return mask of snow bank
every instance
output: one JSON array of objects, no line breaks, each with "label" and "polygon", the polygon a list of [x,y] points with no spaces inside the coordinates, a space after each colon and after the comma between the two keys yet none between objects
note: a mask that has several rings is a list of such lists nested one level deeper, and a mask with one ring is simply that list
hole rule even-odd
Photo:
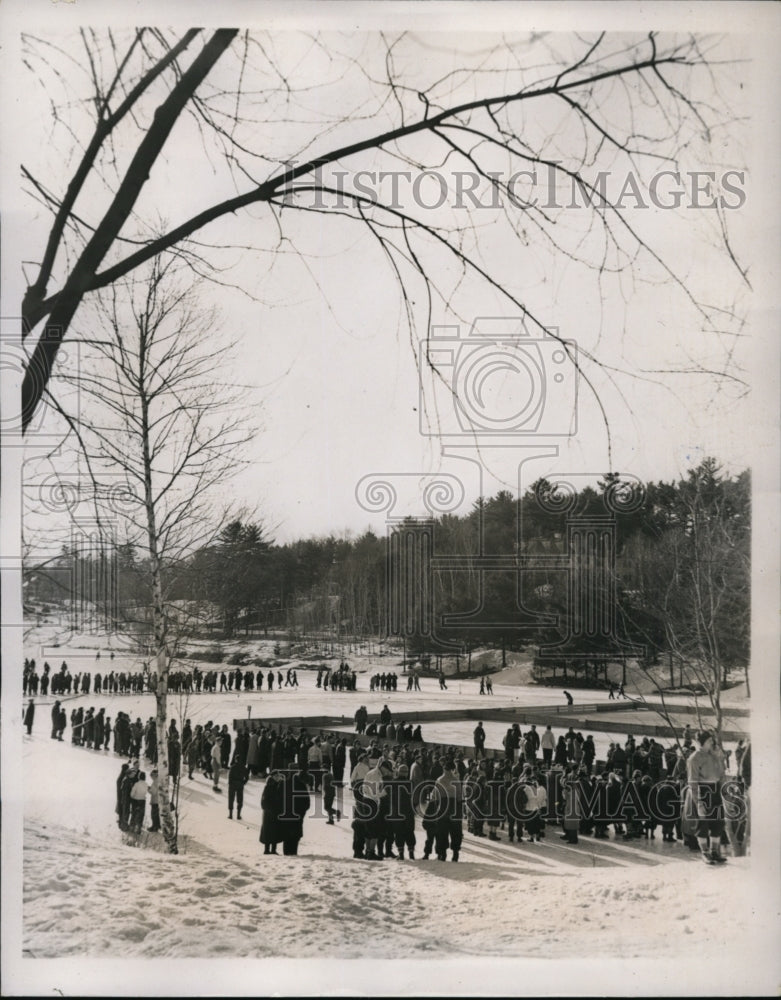
[{"label": "snow bank", "polygon": [[[34,983],[34,991],[148,996],[162,992],[229,995],[264,994],[530,995],[644,993],[725,995],[774,989],[780,972],[777,954],[777,850],[758,854],[755,841],[776,828],[777,800],[760,799],[751,856],[708,868],[679,844],[582,840],[578,846],[563,844],[552,827],[542,844],[493,843],[466,835],[460,862],[353,860],[347,794],[342,822],[327,826],[316,798],[297,858],[264,857],[259,838],[261,780],[247,784],[242,821],[228,820],[226,802],[201,775],[183,780],[179,814],[184,837],[180,856],[161,854],[159,835],[145,833],[136,847],[117,829],[113,804],[120,758],[49,739],[47,704],[41,703],[32,738],[23,738],[18,718],[9,735],[23,748],[15,783],[4,774],[4,849],[18,849],[19,865],[4,865],[4,966],[13,983]],[[410,709],[489,705],[468,682],[451,683],[446,693],[427,678],[419,695],[365,691],[332,694],[315,689],[313,676],[300,674],[303,690],[193,697],[184,708],[192,721],[230,722],[232,718],[308,715],[333,710],[350,718],[359,703],[377,712],[386,700],[397,716]],[[89,696],[74,702],[147,717],[153,712],[152,696]],[[531,703],[551,691],[496,686],[491,706]],[[763,760],[757,759],[757,779],[762,782]],[[418,858],[424,836],[418,823]]]}]

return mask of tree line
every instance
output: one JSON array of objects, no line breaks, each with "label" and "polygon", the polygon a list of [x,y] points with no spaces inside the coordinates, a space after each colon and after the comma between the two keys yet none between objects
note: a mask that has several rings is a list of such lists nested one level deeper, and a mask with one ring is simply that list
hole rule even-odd
[{"label": "tree line", "polygon": [[[726,475],[714,459],[707,459],[676,482],[649,482],[642,487],[643,500],[635,509],[615,516],[614,558],[609,567],[616,604],[616,630],[621,641],[645,648],[650,663],[663,651],[683,662],[710,662],[723,685],[730,669],[748,667],[749,655],[750,591],[750,474]],[[225,525],[214,540],[161,567],[163,599],[174,615],[191,614],[189,630],[228,639],[283,630],[289,634],[330,636],[333,640],[385,636],[388,626],[388,539],[369,531],[357,536],[308,538],[276,545],[263,524],[238,518]],[[611,472],[596,484],[569,493],[563,503],[556,483],[539,479],[519,499],[506,490],[476,501],[466,515],[448,514],[422,522],[409,519],[401,527],[429,531],[435,556],[460,556],[456,569],[435,564],[431,570],[431,606],[439,636],[460,652],[483,646],[515,650],[559,640],[570,624],[567,569],[550,557],[567,556],[567,527],[605,515],[605,493],[621,485],[621,477]],[[120,628],[144,629],[151,600],[147,562],[132,543],[122,543],[109,554],[116,571],[116,611]],[[105,559],[66,550],[53,565],[26,569],[38,601],[84,596],[69,593],[74,579],[90,594],[99,590],[94,579],[105,572]],[[436,652],[438,645],[409,622],[402,622],[412,653]],[[510,555],[501,569],[481,570],[481,560]],[[81,560],[80,573],[72,574],[73,560]],[[584,657],[601,650],[583,645]]]}]

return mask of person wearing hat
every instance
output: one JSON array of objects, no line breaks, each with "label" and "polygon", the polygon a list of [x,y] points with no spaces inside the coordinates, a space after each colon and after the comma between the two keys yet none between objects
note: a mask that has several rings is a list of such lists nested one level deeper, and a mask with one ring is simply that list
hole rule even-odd
[{"label": "person wearing hat", "polygon": [[687,778],[697,817],[696,835],[703,861],[707,864],[714,865],[727,862],[721,853],[721,837],[724,832],[723,803],[721,790],[725,772],[724,757],[717,745],[713,733],[703,729],[697,735],[698,748],[687,760]]}]

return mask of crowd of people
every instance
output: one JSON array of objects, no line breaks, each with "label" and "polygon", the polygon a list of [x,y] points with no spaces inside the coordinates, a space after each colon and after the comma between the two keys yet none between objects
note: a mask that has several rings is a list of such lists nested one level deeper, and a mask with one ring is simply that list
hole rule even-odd
[{"label": "crowd of people", "polygon": [[168,690],[175,693],[197,694],[204,693],[214,694],[247,691],[265,691],[281,690],[285,687],[298,688],[297,670],[289,667],[284,673],[279,669],[260,667],[255,668],[236,666],[233,670],[217,669],[204,670],[195,665],[191,671],[178,670],[169,672]]},{"label": "crowd of people", "polygon": [[[53,695],[74,696],[82,694],[110,695],[119,694],[137,694],[154,691],[156,686],[156,676],[145,661],[141,671],[79,671],[72,674],[65,660],[55,673],[47,661],[39,673],[34,659],[25,658],[23,673],[23,696]],[[299,687],[297,671],[292,667],[285,670],[258,668],[212,669],[204,670],[195,665],[191,670],[170,670],[168,677],[168,692],[190,694],[274,690]],[[344,661],[336,671],[328,667],[319,668],[317,676],[317,686],[324,689],[354,691],[357,686],[357,676]]]},{"label": "crowd of people", "polygon": [[357,691],[357,674],[351,669],[346,661],[342,660],[339,665],[338,669],[331,669],[328,665],[319,667],[317,672],[316,687],[324,690],[339,691]]},{"label": "crowd of people", "polygon": [[[723,845],[730,841],[736,854],[743,851],[747,837],[748,799],[751,781],[750,744],[741,741],[735,755],[736,777],[727,779],[727,761],[712,733],[702,731],[673,752],[664,751],[659,772],[651,741],[627,740],[628,747],[615,744],[604,769],[594,775],[582,758],[559,762],[538,756],[544,738],[535,739],[536,728],[523,735],[521,747],[505,747],[505,756],[467,756],[451,747],[445,749],[371,737],[366,744],[330,733],[268,727],[257,721],[242,725],[232,738],[225,725],[185,726],[182,735],[183,754],[178,758],[176,723],[169,724],[169,765],[174,785],[179,778],[179,758],[190,780],[198,769],[219,792],[221,773],[228,772],[228,819],[241,818],[245,786],[252,776],[262,779],[260,840],[266,854],[297,854],[313,798],[320,793],[328,824],[341,819],[342,789],[349,785],[353,796],[352,857],[369,860],[416,858],[418,824],[423,834],[422,859],[459,860],[465,832],[475,838],[531,844],[543,841],[553,825],[562,828],[559,837],[569,845],[577,845],[581,836],[622,839],[654,839],[659,828],[665,843],[683,842],[712,866],[724,863]],[[159,829],[154,743],[145,740],[142,751],[152,767],[152,781],[145,789],[138,759],[124,765],[117,788],[117,814],[120,827],[137,834],[145,812],[140,802],[148,794],[152,811],[151,831]]]},{"label": "crowd of people", "polygon": [[[722,846],[730,840],[736,853],[743,851],[747,834],[748,798],[751,781],[750,746],[741,741],[736,758],[738,772],[734,780],[726,780],[727,761],[712,732],[700,731],[694,744],[688,741],[672,756],[668,753],[663,771],[656,772],[656,754],[646,752],[644,768],[633,767],[615,753],[597,776],[582,761],[548,762],[537,758],[534,736],[525,736],[525,756],[508,755],[490,759],[476,755],[468,759],[452,749],[442,752],[372,744],[361,754],[349,777],[354,795],[353,852],[356,858],[404,857],[405,848],[414,859],[416,819],[419,815],[426,838],[422,857],[428,858],[434,849],[438,860],[459,859],[465,821],[469,834],[498,841],[505,829],[508,842],[540,843],[550,824],[561,825],[560,838],[569,844],[579,844],[579,834],[607,840],[611,826],[617,839],[654,838],[660,826],[664,843],[683,842],[712,866],[725,862]],[[629,737],[630,751],[638,743]]]},{"label": "crowd of people", "polygon": [[35,660],[25,658],[23,672],[23,696],[41,696],[54,695],[75,696],[81,694],[136,694],[151,690],[154,682],[146,664],[143,671],[117,671],[111,670],[107,673],[84,671],[79,671],[72,674],[65,660],[54,674],[49,663],[44,662],[40,675],[37,669]]},{"label": "crowd of people", "polygon": [[[552,825],[560,825],[562,840],[576,846],[581,836],[654,839],[660,827],[663,843],[683,842],[712,866],[725,863],[724,844],[730,842],[736,854],[746,848],[751,777],[751,746],[741,739],[732,758],[706,729],[695,733],[688,724],[678,739],[665,746],[650,736],[611,742],[603,766],[598,767],[593,737],[573,730],[555,735],[550,727],[509,725],[498,756],[488,757],[482,721],[473,730],[473,754],[424,744],[420,726],[395,721],[387,703],[372,721],[365,705],[355,712],[356,737],[247,720],[231,732],[226,724],[184,722],[181,735],[174,719],[166,731],[167,769],[173,791],[184,775],[192,782],[196,771],[211,781],[213,792],[223,792],[222,777],[228,784],[228,818],[241,818],[246,784],[253,778],[263,779],[261,839],[266,853],[296,854],[313,796],[320,795],[330,824],[341,819],[342,789],[350,787],[353,798],[353,857],[369,859],[416,857],[418,820],[424,835],[423,858],[459,860],[464,834],[511,842],[539,843]],[[51,707],[51,739],[62,741],[70,720],[72,745],[127,758],[117,781],[116,817],[121,830],[139,834],[149,798],[152,832],[159,830],[158,735],[155,717],[143,721],[118,710],[113,721],[104,708],[73,707],[69,715],[58,698]],[[65,661],[54,676],[46,663],[39,677],[33,660],[25,661],[25,694],[31,695],[22,716],[29,734],[33,729],[36,693],[77,691],[107,693],[124,690],[144,673],[70,674]],[[337,689],[354,675],[343,661],[338,670],[320,672],[320,687]],[[247,672],[238,670],[217,677],[221,690],[247,689]],[[297,685],[294,669],[278,673],[268,683]],[[393,690],[392,673],[371,684]],[[189,676],[213,685],[214,678],[195,669]]]},{"label": "crowd of people", "polygon": [[398,688],[398,675],[394,672],[384,672],[379,674],[375,674],[370,677],[369,690],[372,693],[376,691],[396,691]]},{"label": "crowd of people", "polygon": [[367,706],[361,706],[355,711],[354,719],[356,732],[361,735],[400,742],[423,742],[422,730],[420,725],[415,726],[402,720],[397,723],[393,722],[392,713],[386,703],[376,720],[370,721]]}]

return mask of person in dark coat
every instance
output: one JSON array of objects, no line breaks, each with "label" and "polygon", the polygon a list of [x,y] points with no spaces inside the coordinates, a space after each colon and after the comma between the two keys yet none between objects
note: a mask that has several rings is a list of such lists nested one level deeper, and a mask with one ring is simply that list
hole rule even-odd
[{"label": "person in dark coat", "polygon": [[57,737],[59,741],[63,741],[63,734],[67,725],[67,713],[64,707],[61,707],[59,712],[58,729]]},{"label": "person in dark coat", "polygon": [[487,802],[488,807],[486,817],[486,824],[488,828],[488,839],[495,841],[500,840],[497,831],[505,813],[506,791],[503,779],[496,774],[490,780],[486,782]]},{"label": "person in dark coat", "polygon": [[591,734],[588,734],[583,744],[583,758],[582,762],[589,776],[592,772],[593,765],[596,754],[596,748]]},{"label": "person in dark coat", "polygon": [[228,818],[233,818],[233,808],[235,800],[237,815],[237,819],[241,819],[241,812],[243,804],[243,794],[244,786],[249,778],[249,770],[240,755],[235,754],[228,771],[228,805],[229,811]]},{"label": "person in dark coat", "polygon": [[264,728],[258,737],[257,746],[257,765],[258,771],[263,777],[267,774],[272,761],[272,740],[267,730]]},{"label": "person in dark coat", "polygon": [[231,756],[232,738],[228,730],[227,725],[223,725],[220,735],[221,745],[221,766],[228,769]]},{"label": "person in dark coat", "polygon": [[440,806],[438,796],[434,795],[433,791],[423,800],[422,811],[422,826],[426,836],[423,853],[423,859],[428,860],[434,847]]},{"label": "person in dark coat", "polygon": [[60,708],[61,703],[58,699],[53,705],[51,711],[51,718],[52,724],[51,735],[51,739],[57,739],[59,726]]},{"label": "person in dark coat", "polygon": [[278,821],[282,830],[283,854],[288,855],[297,855],[299,843],[303,836],[303,828],[304,818],[309,810],[311,802],[309,791],[309,784],[304,772],[300,771],[289,776],[283,784],[284,809]]},{"label": "person in dark coat", "polygon": [[560,835],[562,839],[572,844],[577,844],[582,814],[581,801],[578,793],[579,785],[578,774],[571,770],[563,779],[561,793],[561,821],[564,833]]},{"label": "person in dark coat", "polygon": [[277,854],[277,845],[282,840],[283,832],[280,819],[285,803],[285,779],[281,771],[277,769],[272,769],[261,796],[261,802],[262,818],[259,839],[265,846],[264,854]]},{"label": "person in dark coat", "polygon": [[479,771],[467,776],[465,780],[465,789],[468,806],[467,828],[470,833],[477,837],[485,837],[484,824],[488,806],[488,793],[486,787],[486,780],[484,771]]},{"label": "person in dark coat", "polygon": [[235,743],[234,756],[239,758],[245,766],[249,764],[248,758],[249,754],[250,738],[249,730],[245,726],[236,734]]},{"label": "person in dark coat", "polygon": [[175,731],[167,738],[168,766],[169,776],[171,777],[174,789],[178,782],[181,770],[181,748],[178,735]]},{"label": "person in dark coat", "polygon": [[458,862],[463,836],[462,818],[463,808],[462,791],[454,761],[448,757],[443,763],[443,772],[436,782],[433,795],[438,801],[439,809],[435,834],[435,843],[438,860],[445,861],[448,847],[452,850],[452,861]]},{"label": "person in dark coat", "polygon": [[625,750],[620,744],[616,744],[613,755],[611,759],[611,767],[613,771],[623,777],[625,776],[627,761],[627,755]]},{"label": "person in dark coat", "polygon": [[195,733],[193,733],[187,746],[187,759],[188,779],[193,781],[193,772],[198,766],[201,756],[201,745],[202,731],[200,725],[196,725]]},{"label": "person in dark coat", "polygon": [[397,768],[395,777],[386,783],[388,791],[388,813],[387,820],[397,851],[399,860],[404,860],[404,853],[406,847],[410,859],[414,860],[415,856],[414,851],[416,845],[415,826],[415,812],[412,796],[412,788],[409,776],[409,768],[404,764],[400,764]]},{"label": "person in dark coat", "polygon": [[485,749],[484,751],[486,737],[482,721],[479,721],[473,732],[474,755],[476,759],[483,757],[485,757]]},{"label": "person in dark coat", "polygon": [[649,811],[661,821],[664,842],[675,842],[676,838],[675,834],[676,829],[680,829],[681,805],[681,797],[680,788],[677,782],[668,778],[655,785],[649,798]]},{"label": "person in dark coat", "polygon": [[119,776],[116,781],[116,800],[115,811],[117,815],[117,822],[121,829],[123,829],[122,808],[122,791],[125,778],[130,767],[128,762],[122,764]]},{"label": "person in dark coat", "polygon": [[271,770],[280,770],[286,767],[286,746],[285,741],[281,735],[272,741],[270,759],[270,766]]},{"label": "person in dark coat", "polygon": [[27,735],[31,735],[34,720],[35,706],[33,699],[30,699],[23,718],[24,724],[27,730]]},{"label": "person in dark coat", "polygon": [[92,748],[95,728],[95,710],[93,706],[89,708],[84,717],[84,738],[87,748]]},{"label": "person in dark coat", "polygon": [[331,764],[325,764],[322,774],[322,782],[323,804],[328,816],[327,824],[333,825],[335,815],[338,821],[341,819],[341,810],[334,807],[337,784],[331,770]]},{"label": "person in dark coat", "polygon": [[102,749],[105,733],[105,723],[104,719],[105,713],[105,709],[101,708],[98,712],[93,721],[93,749],[98,750]]},{"label": "person in dark coat", "polygon": [[334,781],[340,785],[343,783],[347,759],[347,750],[346,739],[342,738],[335,748],[334,752],[333,771]]},{"label": "person in dark coat", "polygon": [[139,770],[137,761],[133,761],[127,767],[127,769],[121,777],[119,792],[120,803],[119,826],[124,831],[129,831],[130,827],[131,809],[131,790],[136,783],[139,777]]}]

